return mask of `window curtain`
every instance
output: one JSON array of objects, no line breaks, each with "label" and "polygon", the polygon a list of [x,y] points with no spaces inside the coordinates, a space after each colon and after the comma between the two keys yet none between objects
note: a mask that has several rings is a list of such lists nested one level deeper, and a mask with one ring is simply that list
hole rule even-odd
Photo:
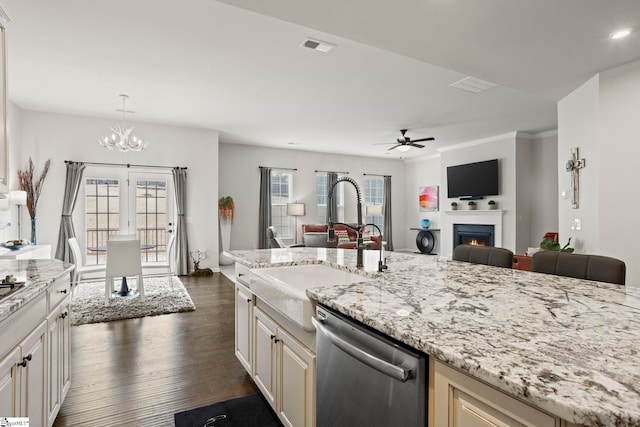
[{"label": "window curtain", "polygon": [[330,189],[334,186],[338,179],[338,174],[335,172],[328,172],[327,175],[327,214],[326,223],[328,224],[331,218],[334,222],[338,221],[338,204],[337,197],[335,193],[335,188],[331,203],[329,203],[329,195]]},{"label": "window curtain", "polygon": [[187,229],[186,216],[186,211],[187,193],[186,189],[187,183],[186,168],[174,167],[172,171],[174,183],[177,214],[174,231],[175,235],[176,275],[185,275],[189,273],[189,253]]},{"label": "window curtain", "polygon": [[271,175],[272,169],[268,167],[260,167],[260,184],[259,207],[259,234],[258,249],[268,249],[267,229],[271,224]]},{"label": "window curtain", "polygon": [[383,204],[384,226],[384,238],[383,240],[387,242],[386,249],[390,251],[394,250],[393,244],[392,223],[392,208],[391,185],[391,176],[384,176],[384,200]]},{"label": "window curtain", "polygon": [[83,173],[86,165],[80,162],[66,162],[66,176],[62,210],[61,219],[57,244],[55,258],[63,261],[78,264],[82,261],[80,260],[74,260],[68,243],[68,239],[76,236],[72,220],[72,216],[75,206],[80,186],[81,186]]}]

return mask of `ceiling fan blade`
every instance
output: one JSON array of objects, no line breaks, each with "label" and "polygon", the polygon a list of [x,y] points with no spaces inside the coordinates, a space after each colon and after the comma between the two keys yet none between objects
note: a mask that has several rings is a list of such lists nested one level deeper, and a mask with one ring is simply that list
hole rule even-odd
[{"label": "ceiling fan blade", "polygon": [[413,140],[411,140],[411,142],[415,142],[432,141],[436,139],[433,137],[428,137],[430,138],[425,138]]},{"label": "ceiling fan blade", "polygon": [[375,143],[372,145],[383,145],[394,144],[398,144],[395,142],[385,142],[383,143]]},{"label": "ceiling fan blade", "polygon": [[407,144],[417,148],[424,148],[424,145],[413,143],[415,142],[410,142],[412,143]]},{"label": "ceiling fan blade", "polygon": [[387,150],[390,151],[391,151],[395,149],[400,146],[404,145],[406,144],[397,144],[392,147]]}]

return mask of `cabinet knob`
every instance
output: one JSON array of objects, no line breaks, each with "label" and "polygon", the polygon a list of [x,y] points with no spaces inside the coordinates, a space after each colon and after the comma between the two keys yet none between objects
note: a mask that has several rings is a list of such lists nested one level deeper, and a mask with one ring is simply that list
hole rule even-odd
[{"label": "cabinet knob", "polygon": [[249,303],[253,300],[251,299],[250,299],[245,300]]},{"label": "cabinet knob", "polygon": [[241,277],[245,275],[245,273],[238,273],[238,277]]},{"label": "cabinet knob", "polygon": [[67,294],[68,290],[67,292],[67,289],[64,289],[57,292],[64,294]]},{"label": "cabinet knob", "polygon": [[276,343],[280,342],[280,339],[276,339],[275,338],[274,343],[278,344]]},{"label": "cabinet knob", "polygon": [[22,362],[18,363],[17,362],[17,366],[25,367],[28,365],[28,361],[31,361],[32,359],[32,354],[30,354],[25,357],[24,356]]},{"label": "cabinet knob", "polygon": [[273,340],[277,337],[275,335],[271,335],[270,338],[272,340]]},{"label": "cabinet knob", "polygon": [[60,315],[60,318],[64,319],[68,316],[68,312],[65,311],[65,312]]}]

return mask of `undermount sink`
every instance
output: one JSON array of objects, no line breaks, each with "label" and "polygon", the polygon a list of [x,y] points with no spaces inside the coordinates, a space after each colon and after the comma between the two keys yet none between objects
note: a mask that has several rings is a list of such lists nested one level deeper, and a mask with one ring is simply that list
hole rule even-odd
[{"label": "undermount sink", "polygon": [[258,297],[282,314],[287,317],[307,331],[315,331],[310,319],[315,313],[315,302],[307,297],[305,291],[309,288],[325,286],[346,285],[362,282],[370,281],[370,278],[318,264],[303,265],[255,269],[251,269],[251,291]]}]

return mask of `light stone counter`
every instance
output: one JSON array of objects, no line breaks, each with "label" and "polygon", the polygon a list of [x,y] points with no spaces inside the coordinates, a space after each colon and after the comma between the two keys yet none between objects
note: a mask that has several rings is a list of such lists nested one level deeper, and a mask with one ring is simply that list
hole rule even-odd
[{"label": "light stone counter", "polygon": [[54,259],[40,260],[0,260],[0,279],[10,274],[12,274],[20,280],[26,279],[25,287],[7,296],[0,299],[0,323],[24,306],[39,295],[43,294],[50,285],[58,278],[64,274],[68,274],[74,269],[73,265]]},{"label": "light stone counter", "polygon": [[[433,256],[386,252],[389,269],[383,273],[375,273],[378,252],[365,251],[365,275],[372,280],[350,285],[308,289],[308,296],[381,332],[561,418],[577,424],[593,426],[640,426],[640,289],[528,272],[443,260]],[[232,259],[251,268],[270,267],[310,263],[321,263],[355,272],[355,251],[318,248],[291,248],[285,249],[224,252]]]}]

